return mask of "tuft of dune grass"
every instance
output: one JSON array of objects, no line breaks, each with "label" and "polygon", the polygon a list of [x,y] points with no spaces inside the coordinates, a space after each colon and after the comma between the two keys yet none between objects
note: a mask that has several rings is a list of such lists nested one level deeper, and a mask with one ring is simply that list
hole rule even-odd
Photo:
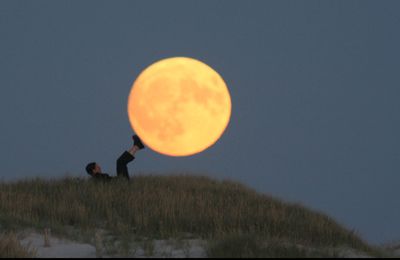
[{"label": "tuft of dune grass", "polygon": [[36,256],[36,251],[28,246],[22,246],[17,238],[15,234],[11,233],[7,234],[0,234],[0,258],[32,258]]},{"label": "tuft of dune grass", "polygon": [[230,181],[217,181],[206,177],[196,176],[177,175],[175,176],[134,176],[130,182],[116,180],[109,183],[95,183],[89,180],[68,178],[61,180],[26,180],[13,183],[0,183],[0,223],[6,226],[22,225],[38,227],[51,227],[72,226],[88,229],[102,228],[120,234],[135,234],[157,238],[168,238],[188,233],[206,239],[236,235],[248,235],[309,246],[318,247],[331,247],[346,246],[364,251],[372,251],[371,247],[368,245],[353,232],[346,229],[324,214],[312,211],[300,205],[283,202],[267,195],[258,193],[238,183]]}]

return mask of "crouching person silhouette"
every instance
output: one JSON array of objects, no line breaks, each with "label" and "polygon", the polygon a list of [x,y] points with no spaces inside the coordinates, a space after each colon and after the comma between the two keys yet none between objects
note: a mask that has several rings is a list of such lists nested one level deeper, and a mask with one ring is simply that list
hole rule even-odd
[{"label": "crouching person silhouette", "polygon": [[[127,164],[135,159],[136,152],[140,150],[145,148],[139,137],[135,134],[132,138],[134,142],[133,146],[128,150],[123,153],[117,160],[116,164],[117,174],[117,178],[121,179],[125,178],[126,180],[130,180]],[[100,181],[108,181],[116,178],[112,177],[107,174],[102,172],[100,165],[95,162],[90,162],[92,163],[87,164],[86,169],[87,173],[91,176],[93,180]]]}]

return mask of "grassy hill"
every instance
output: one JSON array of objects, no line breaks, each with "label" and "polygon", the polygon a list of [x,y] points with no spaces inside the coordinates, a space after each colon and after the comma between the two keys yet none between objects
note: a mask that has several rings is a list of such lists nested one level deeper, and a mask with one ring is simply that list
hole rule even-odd
[{"label": "grassy hill", "polygon": [[335,248],[349,248],[372,255],[378,254],[377,250],[368,245],[353,232],[346,229],[324,214],[312,211],[300,205],[287,203],[263,194],[258,193],[238,183],[227,181],[217,181],[206,177],[190,176],[135,176],[129,183],[124,181],[115,181],[108,183],[97,183],[81,179],[45,180],[38,179],[21,181],[10,183],[0,183],[0,228],[3,232],[31,228],[41,229],[47,227],[54,232],[93,243],[94,232],[99,229],[106,230],[117,236],[129,239],[141,237],[156,239],[167,239],[173,237],[191,236],[209,241],[208,255],[220,257],[272,257],[335,256]]}]

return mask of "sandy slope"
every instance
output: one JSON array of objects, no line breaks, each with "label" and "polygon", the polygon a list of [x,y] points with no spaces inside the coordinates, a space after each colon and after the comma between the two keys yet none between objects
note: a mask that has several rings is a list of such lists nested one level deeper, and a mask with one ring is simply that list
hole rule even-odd
[{"label": "sandy slope", "polygon": [[22,245],[29,245],[33,248],[37,250],[37,257],[42,258],[59,258],[63,257],[68,258],[77,258],[81,257],[84,258],[96,257],[96,248],[92,245],[73,242],[68,240],[60,239],[54,237],[50,237],[50,247],[45,247],[43,235],[35,233],[31,233],[20,241]]},{"label": "sandy slope", "polygon": [[[117,257],[121,255],[108,255],[103,252],[105,252],[104,248],[98,248],[98,251],[94,245],[75,242],[70,240],[57,238],[53,236],[49,237],[50,247],[44,247],[44,235],[33,232],[31,232],[21,238],[21,244],[25,246],[31,245],[29,247],[37,250],[37,257],[42,258],[83,258],[106,257]],[[194,239],[181,241],[180,247],[168,240],[156,240],[152,241],[152,246],[151,255],[139,244],[133,244],[131,252],[125,256],[132,257],[144,257],[148,256],[155,257],[164,257],[183,258],[187,257],[202,258],[206,257],[206,253],[202,241]]]},{"label": "sandy slope", "polygon": [[[178,241],[174,240],[151,240],[151,250],[144,248],[144,244],[140,242],[132,243],[129,248],[130,252],[123,255],[117,253],[117,251],[113,254],[107,254],[107,250],[102,246],[98,246],[96,247],[90,244],[81,243],[65,239],[58,238],[54,236],[49,236],[50,247],[44,247],[44,235],[33,231],[27,231],[19,236],[22,245],[27,246],[29,245],[31,249],[36,249],[37,257],[42,258],[70,258],[121,257],[138,257],[142,258],[146,257],[169,258],[203,258],[207,257],[205,246],[205,241],[197,239],[187,239]],[[338,257],[349,258],[369,258],[370,256],[352,249],[350,248],[343,248],[338,251]],[[400,255],[400,249],[395,250],[397,251],[391,250],[391,252],[398,256]]]}]

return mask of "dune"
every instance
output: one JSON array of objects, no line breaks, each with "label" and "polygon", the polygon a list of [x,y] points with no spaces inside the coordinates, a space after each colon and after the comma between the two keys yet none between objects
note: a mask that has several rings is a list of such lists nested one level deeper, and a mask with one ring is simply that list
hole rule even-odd
[{"label": "dune", "polygon": [[[70,178],[59,180],[44,180],[40,179],[19,181],[12,183],[0,183],[0,232],[17,231],[26,234],[21,241],[24,246],[29,245],[36,250],[37,257],[54,257],[82,258],[97,257],[227,257],[365,257],[382,255],[381,249],[368,244],[353,231],[346,228],[327,215],[309,209],[299,204],[285,202],[266,194],[261,194],[239,183],[228,181],[219,181],[201,176],[176,175],[168,176],[137,175],[129,182],[94,183],[84,179]],[[45,246],[42,230],[47,227],[52,230],[49,240],[50,247]]]}]

